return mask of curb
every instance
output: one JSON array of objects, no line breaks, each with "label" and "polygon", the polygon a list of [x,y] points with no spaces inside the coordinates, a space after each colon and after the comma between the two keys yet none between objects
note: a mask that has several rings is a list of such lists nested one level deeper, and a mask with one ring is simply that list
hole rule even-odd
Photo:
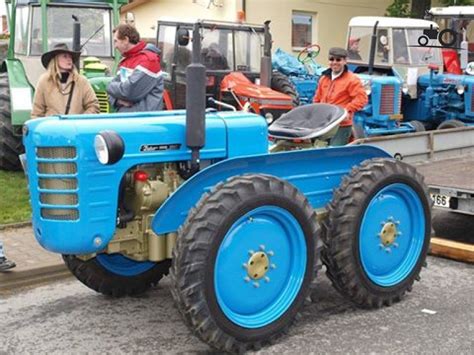
[{"label": "curb", "polygon": [[43,267],[15,272],[14,269],[12,271],[0,273],[0,295],[8,294],[17,289],[21,288],[45,283],[67,278],[73,276],[64,264],[57,264]]},{"label": "curb", "polygon": [[6,224],[0,224],[0,230],[10,229],[19,228],[30,226],[32,226],[32,222],[30,221],[25,221],[23,222],[12,223]]}]

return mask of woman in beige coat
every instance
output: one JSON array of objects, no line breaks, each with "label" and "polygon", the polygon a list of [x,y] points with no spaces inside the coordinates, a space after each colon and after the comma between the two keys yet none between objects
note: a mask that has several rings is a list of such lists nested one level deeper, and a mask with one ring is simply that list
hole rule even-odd
[{"label": "woman in beige coat", "polygon": [[47,69],[47,72],[41,75],[36,89],[31,117],[35,118],[61,114],[88,114],[99,113],[99,104],[96,96],[92,88],[87,79],[79,74],[74,64],[74,60],[80,56],[80,52],[76,52],[69,50],[66,44],[57,44],[53,50],[43,54],[41,58],[43,66]]}]

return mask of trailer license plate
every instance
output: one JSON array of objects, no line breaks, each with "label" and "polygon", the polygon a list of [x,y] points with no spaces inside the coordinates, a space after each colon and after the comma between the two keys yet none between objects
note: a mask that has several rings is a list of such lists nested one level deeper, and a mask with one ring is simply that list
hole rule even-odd
[{"label": "trailer license plate", "polygon": [[445,195],[437,194],[430,194],[432,201],[433,199],[434,206],[438,207],[442,207],[449,208],[450,197]]}]

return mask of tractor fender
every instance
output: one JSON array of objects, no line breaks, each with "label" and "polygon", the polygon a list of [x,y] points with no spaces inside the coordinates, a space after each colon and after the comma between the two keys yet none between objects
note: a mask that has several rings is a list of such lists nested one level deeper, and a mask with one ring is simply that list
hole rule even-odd
[{"label": "tractor fender", "polygon": [[25,70],[21,61],[17,59],[5,59],[2,65],[2,71],[6,71],[8,75],[10,93],[11,109],[11,120],[13,125],[21,125],[31,117],[31,112],[34,93],[34,88],[28,80]]},{"label": "tractor fender", "polygon": [[203,194],[210,191],[217,184],[231,177],[246,174],[264,174],[274,176],[288,181],[304,194],[314,209],[323,208],[332,198],[333,190],[340,185],[342,178],[355,166],[365,160],[380,157],[391,157],[388,153],[376,147],[365,145],[358,146],[334,147],[323,149],[304,150],[251,156],[229,159],[210,166],[196,174],[180,186],[165,202],[157,211],[152,221],[152,230],[158,235],[174,232],[183,224],[189,212],[198,202]]}]

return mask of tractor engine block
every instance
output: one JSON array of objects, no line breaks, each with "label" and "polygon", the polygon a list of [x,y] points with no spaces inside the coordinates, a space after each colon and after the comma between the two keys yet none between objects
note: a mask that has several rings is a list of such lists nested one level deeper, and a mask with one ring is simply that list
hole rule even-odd
[{"label": "tractor engine block", "polygon": [[122,221],[118,217],[118,225],[114,237],[107,246],[105,252],[109,254],[119,253],[135,261],[150,261],[157,262],[171,257],[171,253],[176,239],[176,232],[160,236],[155,235],[150,227],[154,215],[156,211],[168,197],[172,193],[176,190],[184,180],[179,176],[176,164],[164,163],[166,164],[153,164],[137,166],[127,172],[123,180],[124,187],[120,195],[119,208],[122,214],[128,214],[130,220]]}]

